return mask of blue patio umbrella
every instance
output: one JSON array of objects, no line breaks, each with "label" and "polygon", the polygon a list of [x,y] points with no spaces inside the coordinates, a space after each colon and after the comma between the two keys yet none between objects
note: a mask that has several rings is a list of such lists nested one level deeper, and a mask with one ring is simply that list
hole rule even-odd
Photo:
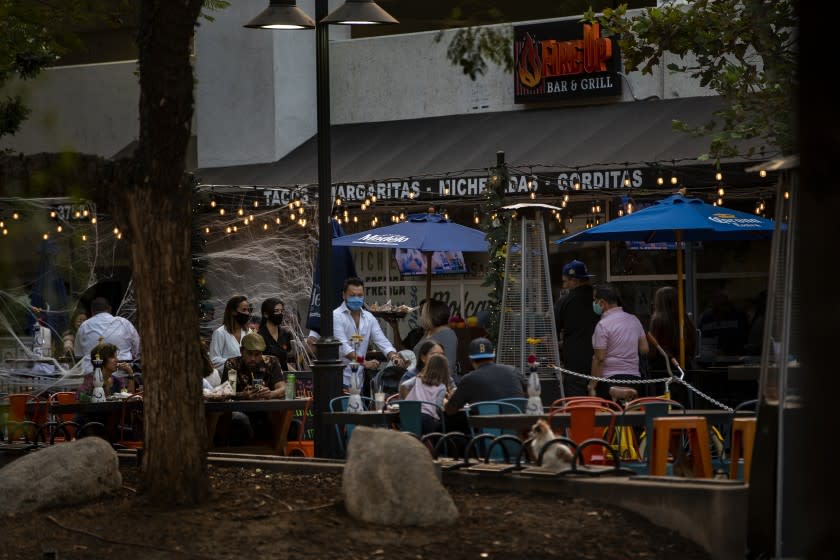
[{"label": "blue patio umbrella", "polygon": [[560,243],[590,241],[640,241],[645,243],[676,242],[677,273],[680,337],[680,365],[685,365],[685,352],[683,336],[684,326],[683,265],[681,242],[690,241],[713,241],[766,239],[772,236],[775,226],[774,221],[759,216],[709,204],[697,198],[676,194],[656,202],[648,207],[598,226],[569,235],[556,241]]},{"label": "blue patio umbrella", "polygon": [[426,257],[426,296],[431,297],[432,256],[434,252],[449,251],[476,252],[487,252],[489,248],[484,232],[452,222],[439,214],[424,213],[409,215],[406,221],[361,232],[334,239],[333,246],[370,248],[415,249],[424,253]]}]

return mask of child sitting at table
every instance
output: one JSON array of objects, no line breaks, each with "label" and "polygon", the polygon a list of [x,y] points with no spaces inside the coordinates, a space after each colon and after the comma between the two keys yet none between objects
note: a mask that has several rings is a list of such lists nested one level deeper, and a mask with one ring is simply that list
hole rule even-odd
[{"label": "child sitting at table", "polygon": [[[449,362],[445,355],[431,355],[422,371],[418,374],[415,382],[406,396],[406,400],[419,400],[437,404],[442,410],[448,391],[448,384],[450,380],[450,370]],[[440,419],[438,408],[430,404],[422,403],[421,408],[422,434],[439,431]]]}]

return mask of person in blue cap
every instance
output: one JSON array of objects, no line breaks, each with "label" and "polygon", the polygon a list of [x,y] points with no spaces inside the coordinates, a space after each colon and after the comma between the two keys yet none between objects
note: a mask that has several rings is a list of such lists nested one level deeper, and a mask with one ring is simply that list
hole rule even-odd
[{"label": "person in blue cap", "polygon": [[[585,263],[579,260],[572,260],[564,265],[562,270],[563,288],[568,292],[558,300],[554,309],[558,340],[562,340],[561,347],[561,357],[564,368],[581,374],[590,375],[593,355],[592,336],[600,317],[592,309],[593,288],[590,281],[593,276],[589,273]],[[563,378],[564,396],[588,396],[588,379],[565,373]]]}]

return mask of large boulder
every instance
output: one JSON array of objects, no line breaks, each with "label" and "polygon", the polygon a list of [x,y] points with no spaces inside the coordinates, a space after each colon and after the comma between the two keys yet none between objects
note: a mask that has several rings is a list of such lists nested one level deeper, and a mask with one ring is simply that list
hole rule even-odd
[{"label": "large boulder", "polygon": [[0,469],[0,513],[14,513],[29,512],[56,506],[75,504],[94,500],[122,485],[118,456],[109,443],[99,437],[87,437],[29,453]]},{"label": "large boulder", "polygon": [[427,448],[412,435],[392,430],[368,428],[359,425],[354,430],[348,446],[347,458],[342,481],[342,489],[347,510],[351,515],[365,521],[387,525],[404,526],[426,526],[452,523],[458,516],[458,511],[451,497],[438,478],[432,458]]}]

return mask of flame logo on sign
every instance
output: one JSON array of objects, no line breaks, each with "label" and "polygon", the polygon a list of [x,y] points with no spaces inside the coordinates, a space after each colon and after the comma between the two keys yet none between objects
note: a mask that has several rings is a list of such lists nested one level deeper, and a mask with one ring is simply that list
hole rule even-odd
[{"label": "flame logo on sign", "polygon": [[533,37],[529,34],[525,34],[522,47],[520,51],[517,63],[517,70],[520,83],[527,87],[534,87],[539,84],[542,78],[541,73],[542,63],[538,53],[537,44]]}]

